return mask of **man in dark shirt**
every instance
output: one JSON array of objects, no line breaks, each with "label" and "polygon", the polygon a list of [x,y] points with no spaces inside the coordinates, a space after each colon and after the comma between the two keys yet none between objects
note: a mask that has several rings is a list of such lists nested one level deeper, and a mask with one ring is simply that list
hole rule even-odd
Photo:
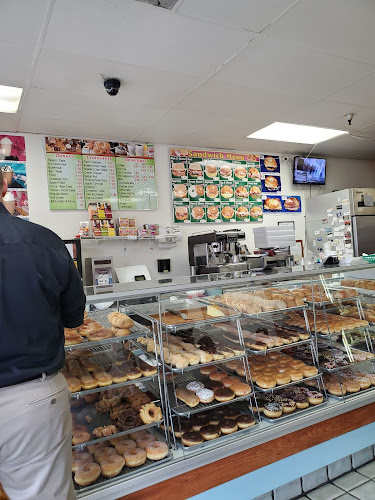
[{"label": "man in dark shirt", "polygon": [[0,168],[0,423],[0,481],[11,500],[68,500],[75,499],[71,478],[71,430],[72,424],[69,406],[69,390],[64,377],[60,372],[64,364],[64,327],[75,328],[83,322],[85,299],[80,278],[73,262],[61,239],[48,229],[11,216],[1,202],[8,188]]}]

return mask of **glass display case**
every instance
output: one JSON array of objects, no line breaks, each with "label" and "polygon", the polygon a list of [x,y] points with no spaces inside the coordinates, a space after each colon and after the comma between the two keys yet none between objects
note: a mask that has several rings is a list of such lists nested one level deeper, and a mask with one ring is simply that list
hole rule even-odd
[{"label": "glass display case", "polygon": [[[133,478],[142,478],[139,488],[147,487],[147,472],[157,469],[166,478],[179,473],[173,464],[199,456],[199,463],[221,459],[220,449],[228,455],[239,449],[239,444],[261,439],[274,439],[274,430],[280,424],[296,428],[304,426],[326,412],[333,416],[335,406],[358,397],[363,398],[375,388],[373,341],[375,333],[372,321],[375,317],[375,266],[370,265],[349,268],[313,269],[297,272],[273,272],[269,274],[230,273],[114,285],[112,293],[98,294],[87,288],[88,316],[77,331],[66,331],[67,357],[64,372],[72,391],[74,478],[85,460],[99,466],[99,476],[88,485],[76,484],[78,495],[83,497]],[[118,468],[103,472],[103,461],[113,454]],[[361,287],[360,276],[364,269],[367,282],[374,283],[374,291]],[[148,455],[147,444],[156,443],[154,457]],[[126,461],[126,453],[133,449],[135,459]]]}]

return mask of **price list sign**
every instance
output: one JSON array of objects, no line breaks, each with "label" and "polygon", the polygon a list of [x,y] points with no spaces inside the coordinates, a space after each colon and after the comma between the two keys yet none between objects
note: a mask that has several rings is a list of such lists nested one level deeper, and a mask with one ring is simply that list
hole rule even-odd
[{"label": "price list sign", "polygon": [[116,163],[117,183],[118,189],[119,209],[136,210],[153,210],[157,208],[157,200],[154,159],[138,158],[122,158],[116,157]]},{"label": "price list sign", "polygon": [[49,190],[50,206],[51,210],[68,210],[85,209],[84,189],[82,163],[82,155],[58,153],[47,153],[47,166]]},{"label": "price list sign", "polygon": [[84,155],[82,158],[83,162],[84,184],[84,191],[87,209],[88,202],[98,200],[110,201],[112,205],[112,209],[118,209],[117,188],[116,172],[115,163],[115,157],[88,155]]}]

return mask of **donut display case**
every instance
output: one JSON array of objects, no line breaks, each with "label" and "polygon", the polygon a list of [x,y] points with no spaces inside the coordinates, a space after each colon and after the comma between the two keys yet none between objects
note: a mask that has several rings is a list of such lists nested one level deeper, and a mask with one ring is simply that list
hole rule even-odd
[{"label": "donut display case", "polygon": [[[168,437],[162,429],[165,416],[165,401],[162,396],[161,371],[162,366],[155,349],[157,332],[138,322],[132,317],[118,311],[118,304],[103,311],[94,307],[87,313],[83,325],[76,329],[66,329],[66,363],[62,372],[66,378],[71,392],[71,409],[73,424],[72,449],[73,455],[73,481],[78,497],[109,484],[117,482],[155,467],[158,462],[164,462],[171,459]],[[141,335],[152,342],[154,354],[152,358],[147,356],[139,356],[131,342]],[[145,384],[154,381],[155,392],[150,393]],[[79,343],[71,344],[72,337]]]},{"label": "donut display case", "polygon": [[370,404],[375,400],[374,347],[375,292],[371,287],[375,280],[375,265],[351,268],[315,269],[292,273],[282,270],[268,274],[231,273],[114,285],[113,291],[100,295],[87,288],[88,315],[81,328],[66,331],[66,366],[63,371],[72,392],[71,407],[73,422],[73,476],[78,497],[96,500],[102,495],[106,500],[117,500],[126,495],[132,500],[149,494],[139,491],[166,480],[176,479],[176,489],[185,489],[178,477],[181,473],[224,459],[230,468],[232,456],[261,447],[276,438],[323,422],[328,425],[331,418]]}]

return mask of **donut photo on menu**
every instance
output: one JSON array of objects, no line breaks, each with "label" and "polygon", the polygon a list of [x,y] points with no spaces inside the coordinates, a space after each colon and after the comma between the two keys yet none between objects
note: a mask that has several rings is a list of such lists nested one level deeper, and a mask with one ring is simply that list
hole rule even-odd
[{"label": "donut photo on menu", "polygon": [[203,219],[204,215],[205,215],[204,208],[201,206],[196,206],[192,208],[191,213],[192,219],[199,220]]},{"label": "donut photo on menu", "polygon": [[284,201],[283,199],[284,210],[289,212],[294,211],[300,211],[301,207],[300,197],[287,197]]},{"label": "donut photo on menu", "polygon": [[183,184],[175,184],[173,188],[173,190],[174,198],[178,199],[182,199],[187,197],[187,185]]},{"label": "donut photo on menu", "polygon": [[194,178],[202,177],[203,176],[203,172],[201,163],[191,163],[188,168],[188,171],[189,177]]},{"label": "donut photo on menu", "polygon": [[220,193],[222,198],[227,199],[229,199],[233,197],[234,193],[232,186],[228,185],[223,185],[221,188]]},{"label": "donut photo on menu", "polygon": [[279,197],[268,197],[264,200],[263,205],[265,210],[276,212],[277,211],[281,212],[282,210],[282,205],[281,198]]},{"label": "donut photo on menu", "polygon": [[241,180],[247,177],[247,172],[245,167],[241,166],[236,166],[234,170],[234,174],[237,179],[241,179]]},{"label": "donut photo on menu", "polygon": [[220,176],[225,179],[227,179],[231,177],[232,175],[232,169],[231,165],[227,165],[225,164],[220,167]]},{"label": "donut photo on menu", "polygon": [[204,196],[204,186],[200,184],[191,184],[188,189],[189,195],[191,199],[203,198]]},{"label": "donut photo on menu", "polygon": [[263,217],[263,210],[261,206],[259,205],[254,205],[250,210],[250,216],[252,220],[257,220]]},{"label": "donut photo on menu", "polygon": [[220,215],[219,211],[219,207],[215,206],[209,206],[207,209],[207,219],[211,221],[214,221],[218,219]]},{"label": "donut photo on menu", "polygon": [[247,186],[244,186],[240,185],[242,186],[237,186],[235,190],[235,196],[238,198],[248,198],[249,193],[248,192]]},{"label": "donut photo on menu", "polygon": [[175,218],[177,221],[181,221],[188,220],[189,218],[189,214],[188,207],[186,206],[176,206],[175,209]]},{"label": "donut photo on menu", "polygon": [[261,190],[259,186],[252,186],[250,189],[249,194],[251,199],[252,198],[253,200],[257,199],[260,199],[261,195]]},{"label": "donut photo on menu", "polygon": [[221,211],[223,219],[224,220],[228,220],[233,219],[235,213],[234,208],[233,208],[230,206],[224,206]]},{"label": "donut photo on menu", "polygon": [[265,157],[261,159],[260,164],[261,162],[261,171],[264,172],[280,172],[280,161],[278,156],[265,156]]},{"label": "donut photo on menu", "polygon": [[213,199],[217,198],[219,194],[219,190],[217,185],[213,184],[210,184],[206,186],[206,197],[209,199]]},{"label": "donut photo on menu", "polygon": [[172,166],[172,173],[174,177],[182,177],[186,175],[186,171],[185,164],[183,163],[173,163]]},{"label": "donut photo on menu", "polygon": [[249,167],[248,172],[248,174],[249,178],[254,179],[260,179],[261,177],[260,171],[259,168],[255,167]]},{"label": "donut photo on menu", "polygon": [[279,191],[281,188],[280,181],[279,177],[274,176],[266,175],[263,181],[262,182],[264,186],[264,191]]},{"label": "donut photo on menu", "polygon": [[245,219],[249,217],[249,211],[247,207],[245,206],[239,206],[238,208],[237,206],[236,212],[237,220],[241,220]]},{"label": "donut photo on menu", "polygon": [[218,169],[216,164],[212,163],[209,163],[205,165],[205,173],[208,178],[214,178],[218,176]]}]

